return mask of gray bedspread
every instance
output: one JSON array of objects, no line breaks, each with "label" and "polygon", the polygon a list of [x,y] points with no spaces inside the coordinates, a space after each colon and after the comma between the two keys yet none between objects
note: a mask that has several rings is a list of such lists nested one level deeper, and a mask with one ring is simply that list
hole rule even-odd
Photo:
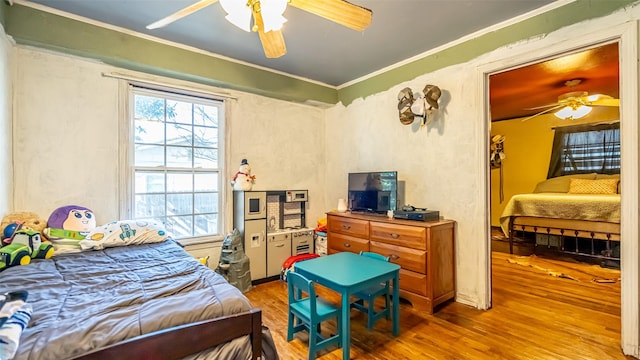
[{"label": "gray bedspread", "polygon": [[[34,310],[30,324],[22,335],[16,359],[64,359],[136,336],[179,325],[247,311],[252,307],[247,298],[237,289],[229,284],[223,277],[201,264],[171,239],[161,243],[111,248],[102,250],[56,256],[47,260],[34,260],[30,265],[13,267],[0,273],[0,293],[21,289],[29,291],[28,302],[32,304]],[[228,357],[234,359],[245,350],[239,349],[237,344],[231,343],[235,355]],[[217,358],[223,358],[224,348],[214,350]],[[271,337],[267,336],[267,348],[274,348]],[[277,358],[277,354],[267,354],[266,358]]]}]

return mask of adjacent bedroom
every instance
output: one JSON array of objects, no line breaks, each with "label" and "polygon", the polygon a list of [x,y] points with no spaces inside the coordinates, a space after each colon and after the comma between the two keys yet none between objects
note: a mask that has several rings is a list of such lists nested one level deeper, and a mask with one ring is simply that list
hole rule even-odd
[{"label": "adjacent bedroom", "polygon": [[[523,285],[542,292],[562,303],[573,303],[583,307],[620,313],[610,305],[620,300],[620,217],[620,178],[621,164],[619,78],[619,43],[614,42],[596,45],[533,64],[490,75],[491,111],[490,166],[491,188],[491,247],[493,255],[493,271],[514,271],[554,277],[558,288],[544,288],[534,281]],[[498,284],[493,284],[494,296],[502,296]],[[564,307],[549,310],[562,317]]]}]

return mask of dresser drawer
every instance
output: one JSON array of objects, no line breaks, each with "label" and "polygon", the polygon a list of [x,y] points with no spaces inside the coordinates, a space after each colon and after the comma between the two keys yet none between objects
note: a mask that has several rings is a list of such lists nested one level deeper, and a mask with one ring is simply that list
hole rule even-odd
[{"label": "dresser drawer", "polygon": [[342,234],[333,233],[329,233],[327,243],[328,241],[328,248],[334,252],[338,251],[339,252],[346,251],[355,253],[359,253],[361,251],[369,251],[369,241],[365,239],[360,238]]},{"label": "dresser drawer", "polygon": [[400,269],[399,273],[400,289],[424,296],[427,296],[427,277],[426,275],[403,269]]},{"label": "dresser drawer", "polygon": [[417,249],[426,250],[426,228],[418,226],[413,226],[375,222],[371,222],[371,240]]},{"label": "dresser drawer", "polygon": [[367,239],[369,238],[369,221],[335,216],[328,216],[328,232],[332,232],[344,234]]},{"label": "dresser drawer", "polygon": [[427,251],[412,249],[375,241],[370,241],[370,251],[390,257],[390,261],[399,265],[404,269],[411,270],[420,273],[426,273],[426,265]]}]

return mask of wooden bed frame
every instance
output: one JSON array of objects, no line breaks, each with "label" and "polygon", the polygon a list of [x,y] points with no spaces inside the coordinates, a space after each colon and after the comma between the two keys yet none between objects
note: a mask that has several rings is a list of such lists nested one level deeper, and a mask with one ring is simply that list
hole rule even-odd
[{"label": "wooden bed frame", "polygon": [[262,356],[262,333],[261,310],[255,308],[246,312],[198,322],[158,331],[137,337],[87,353],[72,359],[93,360],[106,360],[123,358],[124,353],[126,358],[137,359],[169,360],[178,359],[194,354],[244,335],[249,335],[252,349],[252,360],[260,360]]},{"label": "wooden bed frame", "polygon": [[[513,254],[513,242],[515,234],[518,231],[549,235],[557,235],[562,237],[559,250],[564,253],[618,261],[620,258],[611,256],[612,242],[620,242],[620,223],[566,219],[519,216],[511,216],[509,220],[509,248],[510,254]],[[591,252],[585,252],[578,249],[578,239],[588,239],[591,243]],[[606,246],[606,250],[605,254],[597,254],[594,249],[594,245],[596,241],[604,241]],[[569,249],[565,246],[564,240],[568,238],[575,239],[575,248]]]}]

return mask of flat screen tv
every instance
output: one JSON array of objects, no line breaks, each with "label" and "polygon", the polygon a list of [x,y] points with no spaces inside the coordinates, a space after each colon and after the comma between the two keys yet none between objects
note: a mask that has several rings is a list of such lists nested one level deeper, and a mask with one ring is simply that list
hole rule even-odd
[{"label": "flat screen tv", "polygon": [[397,192],[398,184],[396,171],[384,171],[380,172],[348,173],[348,207],[351,212],[358,212],[384,214],[389,210],[396,210]]}]

